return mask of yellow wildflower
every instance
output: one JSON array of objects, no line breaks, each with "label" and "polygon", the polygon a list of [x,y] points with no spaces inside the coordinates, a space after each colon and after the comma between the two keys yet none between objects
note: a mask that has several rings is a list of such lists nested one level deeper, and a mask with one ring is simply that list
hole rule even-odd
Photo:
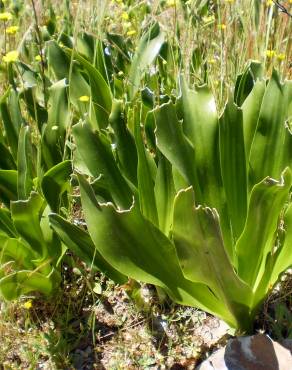
[{"label": "yellow wildflower", "polygon": [[274,57],[276,53],[275,54],[275,50],[266,50],[266,56],[269,58],[273,58]]},{"label": "yellow wildflower", "polygon": [[285,60],[286,56],[284,53],[280,53],[278,54],[277,55],[277,59],[281,61]]},{"label": "yellow wildflower", "polygon": [[55,125],[51,127],[51,130],[54,131],[58,130],[58,126],[56,125]]},{"label": "yellow wildflower", "polygon": [[130,30],[125,34],[128,36],[132,36],[136,34],[136,30]]},{"label": "yellow wildflower", "polygon": [[209,60],[208,58],[208,63],[211,64],[216,64],[217,60],[214,58],[210,58]]},{"label": "yellow wildflower", "polygon": [[41,57],[42,56],[39,55],[35,56],[35,61],[39,62],[40,60],[41,62]]},{"label": "yellow wildflower", "polygon": [[11,13],[7,12],[2,12],[4,13],[0,13],[0,20],[7,21],[11,20],[13,17]]},{"label": "yellow wildflower", "polygon": [[22,307],[28,310],[32,307],[32,300],[30,300],[26,301],[25,303],[23,303]]},{"label": "yellow wildflower", "polygon": [[177,5],[177,1],[175,0],[167,0],[166,5],[169,7],[175,7]]},{"label": "yellow wildflower", "polygon": [[214,15],[209,15],[211,16],[205,16],[202,18],[204,23],[209,23],[215,21],[215,19]]},{"label": "yellow wildflower", "polygon": [[226,25],[223,23],[218,25],[218,29],[223,30],[227,29],[226,28]]},{"label": "yellow wildflower", "polygon": [[123,76],[124,74],[124,72],[123,71],[119,71],[118,74],[118,76]]},{"label": "yellow wildflower", "polygon": [[268,7],[272,6],[274,2],[272,1],[274,0],[267,0],[266,3],[266,4]]},{"label": "yellow wildflower", "polygon": [[86,95],[81,96],[79,97],[79,101],[84,102],[88,102],[90,99],[90,97]]},{"label": "yellow wildflower", "polygon": [[234,3],[234,0],[224,0],[228,3]]},{"label": "yellow wildflower", "polygon": [[129,18],[129,16],[127,12],[123,12],[121,16],[123,18],[121,19],[128,20]]},{"label": "yellow wildflower", "polygon": [[11,27],[7,27],[6,32],[7,34],[11,34],[12,35],[16,33],[19,29],[19,27],[17,26],[9,26]]},{"label": "yellow wildflower", "polygon": [[4,56],[3,57],[3,61],[7,63],[9,63],[17,61],[17,60],[19,56],[19,54],[17,50],[14,50],[9,52]]}]

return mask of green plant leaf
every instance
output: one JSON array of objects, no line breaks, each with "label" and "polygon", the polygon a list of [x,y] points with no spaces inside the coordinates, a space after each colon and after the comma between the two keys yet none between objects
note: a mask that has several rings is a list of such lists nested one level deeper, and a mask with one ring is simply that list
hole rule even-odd
[{"label": "green plant leaf", "polygon": [[16,237],[18,236],[15,228],[12,221],[10,212],[5,208],[0,208],[0,234],[2,234],[6,235],[10,237]]},{"label": "green plant leaf", "polygon": [[155,23],[142,37],[140,41],[132,61],[129,73],[128,82],[129,80],[129,93],[131,101],[135,96],[140,86],[141,79],[142,79],[146,69],[154,60],[157,56],[164,41],[164,35],[160,28],[158,23]]},{"label": "green plant leaf", "polygon": [[223,114],[220,118],[219,132],[220,140],[220,161],[223,184],[226,196],[229,216],[230,216],[233,237],[236,242],[244,227],[247,213],[247,169],[245,153],[242,116],[242,112],[233,102],[229,102],[226,106]]},{"label": "green plant leaf", "polygon": [[1,265],[6,262],[11,261],[15,263],[17,267],[29,269],[33,269],[35,267],[31,261],[37,257],[29,247],[20,240],[12,238],[7,238],[6,240],[0,248],[1,252]]},{"label": "green plant leaf", "polygon": [[17,171],[13,170],[0,170],[0,200],[8,207],[6,208],[10,208],[10,201],[15,200],[17,200],[17,178],[18,176]]},{"label": "green plant leaf", "polygon": [[42,231],[40,226],[40,222],[42,214],[44,210],[45,204],[44,200],[38,193],[32,192],[28,200],[20,200],[11,202],[11,212],[14,225],[17,231],[23,238],[40,257],[46,257],[48,252]]},{"label": "green plant leaf", "polygon": [[170,228],[172,223],[173,215],[173,208],[175,193],[175,187],[172,172],[172,167],[169,161],[159,152],[159,158],[157,174],[155,182],[155,189],[154,187],[156,201],[159,224],[159,229],[167,236],[169,236]]},{"label": "green plant leaf", "polygon": [[137,185],[137,170],[138,162],[137,151],[134,139],[127,127],[125,118],[124,116],[125,114],[122,109],[122,101],[114,100],[113,102],[112,111],[109,117],[109,122],[114,131],[115,135],[115,142],[119,163],[124,174],[136,187]]},{"label": "green plant leaf", "polygon": [[286,126],[285,121],[288,117],[288,109],[291,98],[291,92],[289,84],[281,84],[278,73],[274,70],[265,92],[263,99],[258,123],[254,138],[252,143],[250,155],[250,172],[251,186],[257,183],[267,176],[274,178],[279,178],[283,169],[287,166],[291,165],[292,159],[292,136],[289,130]]},{"label": "green plant leaf", "polygon": [[261,265],[265,265],[266,256],[274,248],[275,236],[279,215],[287,200],[289,191],[292,183],[292,177],[291,170],[287,168],[282,174],[280,182],[274,179],[269,177],[263,180],[252,189],[246,223],[243,232],[236,245],[236,252],[238,256],[238,275],[252,287],[261,276]]},{"label": "green plant leaf", "polygon": [[92,267],[96,268],[102,272],[108,277],[114,281],[119,284],[123,284],[127,282],[127,277],[116,270],[106,261],[98,251],[94,245],[88,233],[76,226],[70,223],[60,216],[56,214],[50,214],[49,217],[51,225],[55,231],[61,239],[79,258],[86,263],[88,267]]},{"label": "green plant leaf", "polygon": [[50,295],[53,289],[53,285],[49,277],[43,275],[35,271],[27,271],[23,270],[8,275],[0,279],[0,294],[7,300],[12,300],[16,299],[20,296],[28,293],[34,291],[38,291],[46,295]]},{"label": "green plant leaf", "polygon": [[11,153],[8,148],[5,144],[0,142],[0,169],[7,170],[15,170],[16,168],[16,163]]},{"label": "green plant leaf", "polygon": [[17,164],[18,168],[17,186],[18,194],[18,199],[26,199],[28,198],[33,187],[33,152],[31,140],[30,135],[30,126],[22,126],[20,130],[18,148]]},{"label": "green plant leaf", "polygon": [[143,142],[140,124],[140,120],[136,118],[134,132],[136,144],[138,155],[138,169],[137,167],[138,180],[139,202],[141,211],[144,217],[145,217],[154,224],[158,226],[158,217],[156,205],[156,201],[154,191],[154,182],[152,178],[151,169],[151,164],[147,157],[146,151],[144,147]]},{"label": "green plant leaf", "polygon": [[265,81],[257,81],[254,86],[252,90],[245,100],[242,106],[243,120],[243,125],[244,139],[245,147],[246,159],[249,160],[250,152],[251,147],[255,132],[256,132],[257,125],[262,102],[265,91],[266,86]]},{"label": "green plant leaf", "polygon": [[[112,105],[112,101],[111,92],[109,87],[101,74],[95,67],[79,54],[74,51],[73,56],[82,66],[86,71],[88,75],[92,102],[96,116],[98,127],[94,127],[96,128],[103,129],[107,127],[109,115],[111,111]],[[71,56],[72,50],[66,48],[65,50],[68,55]]]},{"label": "green plant leaf", "polygon": [[175,249],[169,239],[151,223],[144,218],[136,206],[132,206],[128,211],[117,211],[112,204],[98,205],[92,189],[82,176],[78,176],[80,187],[82,203],[90,235],[97,249],[112,266],[122,273],[135,279],[163,287],[175,302],[190,305],[195,305],[211,312],[215,312],[232,325],[235,325],[234,319],[228,312],[223,305],[204,285],[192,283],[184,278],[181,271]]},{"label": "green plant leaf", "polygon": [[14,159],[16,160],[17,157],[18,139],[20,128],[20,121],[13,119],[13,113],[15,110],[15,106],[12,105],[15,104],[15,100],[12,100],[12,104],[8,106],[9,101],[9,97],[12,92],[9,88],[6,93],[2,97],[0,101],[0,111],[8,142]]},{"label": "green plant leaf", "polygon": [[63,162],[62,162],[53,167],[48,171],[44,174],[41,185],[44,196],[50,207],[53,212],[59,212],[61,201],[61,196],[64,192],[70,188],[69,180],[72,173],[72,162],[68,160]]},{"label": "green plant leaf", "polygon": [[66,136],[66,131],[68,130],[70,122],[70,113],[68,103],[68,85],[64,79],[52,85],[49,90],[50,95],[48,103],[49,107],[48,112],[48,121],[43,133],[41,147],[43,158],[46,168],[49,169],[58,163],[61,162],[64,157],[65,142]]},{"label": "green plant leaf", "polygon": [[250,288],[237,277],[227,252],[225,248],[220,227],[218,214],[215,209],[199,206],[195,208],[194,199],[194,193],[191,187],[179,192],[175,199],[173,225],[173,238],[183,272],[186,278],[192,281],[206,284],[220,300],[222,300],[233,314],[239,320],[238,325],[240,325],[248,319],[249,307],[252,296],[252,292]]},{"label": "green plant leaf", "polygon": [[200,186],[199,185],[196,170],[195,154],[194,149],[191,143],[183,133],[182,127],[177,118],[175,107],[171,101],[168,103],[164,104],[153,111],[154,113],[156,125],[156,130],[157,146],[164,156],[170,161],[173,166],[175,166],[188,183],[188,184],[193,186],[196,191],[196,198],[198,202],[202,199]]},{"label": "green plant leaf", "polygon": [[73,128],[73,133],[79,153],[84,162],[93,176],[97,178],[101,175],[103,175],[108,185],[114,200],[119,207],[126,209],[131,205],[133,198],[131,189],[125,179],[122,175],[115,161],[110,144],[104,135],[99,132],[94,132],[88,123],[78,123]]}]

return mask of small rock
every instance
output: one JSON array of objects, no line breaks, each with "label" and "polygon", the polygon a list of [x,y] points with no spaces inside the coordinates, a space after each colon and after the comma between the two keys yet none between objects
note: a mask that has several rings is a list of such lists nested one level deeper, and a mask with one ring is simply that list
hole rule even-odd
[{"label": "small rock", "polygon": [[225,348],[223,348],[213,354],[196,369],[198,370],[292,370],[292,357],[290,351],[278,343],[271,340],[268,336],[261,334],[258,335],[252,336],[240,337],[229,340]]}]

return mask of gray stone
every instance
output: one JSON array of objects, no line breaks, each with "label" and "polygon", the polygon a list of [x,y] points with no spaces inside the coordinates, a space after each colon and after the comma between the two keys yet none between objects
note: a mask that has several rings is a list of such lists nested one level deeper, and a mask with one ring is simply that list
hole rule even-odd
[{"label": "gray stone", "polygon": [[290,351],[278,343],[271,340],[268,336],[261,334],[258,335],[252,336],[240,337],[229,340],[225,348],[220,349],[213,354],[196,369],[200,370],[292,370],[292,357]]}]

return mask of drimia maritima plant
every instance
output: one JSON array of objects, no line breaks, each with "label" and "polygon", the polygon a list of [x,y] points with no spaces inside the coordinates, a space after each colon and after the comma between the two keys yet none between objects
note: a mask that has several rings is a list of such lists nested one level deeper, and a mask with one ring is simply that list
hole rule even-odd
[{"label": "drimia maritima plant", "polygon": [[[292,263],[291,236],[292,209],[290,199],[291,175],[291,135],[289,121],[292,114],[292,81],[281,82],[276,71],[265,81],[261,63],[252,62],[237,79],[233,93],[220,116],[217,111],[214,96],[206,85],[190,89],[184,77],[170,78],[164,61],[171,60],[174,51],[157,23],[141,36],[137,50],[129,63],[127,46],[116,36],[111,36],[123,52],[104,54],[105,44],[88,33],[80,36],[75,48],[71,38],[64,34],[61,45],[51,37],[45,42],[46,76],[41,78],[35,68],[19,59],[18,53],[6,61],[10,85],[0,101],[3,135],[0,142],[0,170],[1,200],[5,206],[0,209],[1,264],[0,291],[3,297],[10,300],[34,291],[49,295],[55,292],[60,282],[60,263],[68,247],[89,266],[99,270],[118,283],[125,283],[129,278],[161,287],[175,302],[200,308],[218,316],[231,326],[242,331],[250,331],[255,315],[266,295]],[[79,188],[88,232],[71,223],[69,215],[71,188],[77,184]],[[120,70],[116,75],[111,73],[118,61]],[[149,74],[149,64],[157,65]],[[162,84],[172,88],[162,92]]]}]

